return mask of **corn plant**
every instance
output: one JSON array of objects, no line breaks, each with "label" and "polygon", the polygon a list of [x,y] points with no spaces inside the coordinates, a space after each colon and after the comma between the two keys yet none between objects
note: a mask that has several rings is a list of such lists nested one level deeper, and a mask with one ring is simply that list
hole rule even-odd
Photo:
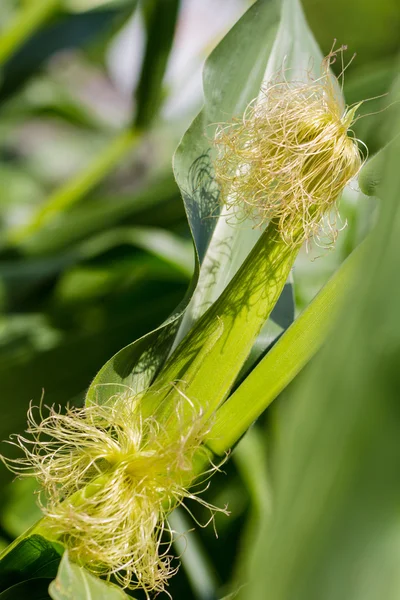
[{"label": "corn plant", "polygon": [[[398,498],[394,363],[399,350],[396,319],[397,281],[389,302],[386,295],[397,245],[398,137],[367,162],[368,150],[353,132],[365,104],[359,100],[347,105],[342,90],[347,62],[344,46],[334,44],[324,58],[297,0],[284,0],[281,5],[257,0],[208,56],[203,73],[204,106],[181,139],[173,158],[173,171],[184,205],[195,251],[195,272],[183,300],[164,322],[115,353],[88,383],[83,406],[29,405],[27,430],[11,438],[13,454],[3,453],[4,464],[19,477],[37,479],[42,517],[0,554],[0,598],[128,598],[168,594],[178,569],[187,514],[203,527],[229,517],[230,506],[209,499],[213,483],[234,460],[248,478],[259,508],[243,539],[244,553],[227,592],[245,598],[395,598],[400,588],[388,557]],[[162,105],[162,82],[173,37],[178,2],[144,2],[147,42],[136,97],[136,115],[95,160],[74,179],[52,192],[27,221],[11,229],[4,242],[6,249],[39,255],[53,242],[50,229],[64,211],[73,211],[129,151],[138,151]],[[358,184],[366,196],[381,196],[385,203],[374,231],[347,258],[313,300],[295,319],[292,268],[300,253],[318,249],[320,262],[335,244],[342,228],[339,200],[346,187]],[[191,267],[178,256],[188,245],[162,230],[152,235],[139,228],[121,228],[80,243],[77,251],[86,256],[124,240],[159,255],[158,243],[169,241],[162,259],[187,274]],[[5,61],[42,21],[60,10],[59,2],[45,2],[23,9],[0,43],[0,60]],[[265,459],[263,428],[250,428],[289,385],[288,401],[275,402],[281,412],[271,480],[266,475],[267,467],[255,471],[251,461]],[[211,575],[204,587],[196,579],[196,569],[210,569],[200,550],[192,567],[183,550],[181,559],[198,598],[215,598],[219,593]],[[367,566],[358,573],[353,562],[360,556]],[[60,268],[76,261],[76,247]],[[393,110],[389,119],[398,127],[398,110]],[[371,331],[379,340],[368,349]],[[378,574],[374,559],[382,566],[385,577]],[[373,547],[372,557],[364,550],[366,542]],[[371,490],[371,475],[381,491]],[[339,64],[336,78],[331,69]]]}]

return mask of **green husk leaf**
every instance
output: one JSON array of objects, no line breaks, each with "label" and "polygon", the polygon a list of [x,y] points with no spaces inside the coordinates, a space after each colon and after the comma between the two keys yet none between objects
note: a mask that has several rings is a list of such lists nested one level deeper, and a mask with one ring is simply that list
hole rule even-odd
[{"label": "green husk leaf", "polygon": [[[198,402],[202,409],[205,417],[210,416],[227,397],[263,325],[268,318],[279,297],[299,249],[299,245],[290,248],[279,236],[273,221],[261,237],[237,273],[218,299],[197,322],[171,356],[152,387],[143,397],[144,411],[151,413],[160,406],[168,421],[168,426],[172,426],[173,418],[171,408],[183,392],[193,401]],[[170,386],[173,381],[179,382],[179,386]]]},{"label": "green husk leaf", "polygon": [[65,552],[61,560],[56,579],[49,585],[49,593],[52,600],[122,600],[130,598],[120,588],[101,580],[88,572],[82,567],[75,564],[69,560],[68,552]]}]

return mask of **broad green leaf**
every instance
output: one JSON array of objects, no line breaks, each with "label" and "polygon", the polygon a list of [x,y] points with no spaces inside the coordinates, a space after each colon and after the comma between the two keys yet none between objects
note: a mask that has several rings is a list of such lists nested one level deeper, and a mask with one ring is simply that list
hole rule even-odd
[{"label": "broad green leaf", "polygon": [[49,593],[52,600],[124,600],[130,598],[120,588],[103,581],[91,574],[82,567],[75,564],[69,560],[68,554],[66,551],[62,557],[56,579],[49,585]]},{"label": "broad green leaf", "polygon": [[[396,138],[388,154],[379,195],[382,199],[381,213],[359,270],[350,287],[338,327],[308,370],[292,389],[283,417],[275,459],[275,497],[273,517],[261,531],[252,576],[243,598],[265,599],[265,589],[272,600],[381,600],[396,600],[400,593],[399,561],[400,551],[400,525],[398,508],[400,500],[399,392],[400,322],[399,318],[400,280],[398,265],[400,249],[400,172],[398,162],[400,138]],[[400,115],[397,107],[398,118],[394,125],[400,127]]]}]

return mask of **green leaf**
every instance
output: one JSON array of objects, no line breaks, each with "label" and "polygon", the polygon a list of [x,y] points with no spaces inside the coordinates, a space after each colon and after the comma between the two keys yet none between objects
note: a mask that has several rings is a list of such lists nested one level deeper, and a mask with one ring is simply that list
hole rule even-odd
[{"label": "green leaf", "polygon": [[56,579],[49,585],[49,593],[52,600],[128,600],[129,597],[119,588],[99,579],[81,567],[70,561],[67,552],[65,552],[60,564]]},{"label": "green leaf", "polygon": [[382,182],[382,178],[391,148],[394,142],[392,141],[378,152],[365,164],[360,173],[359,178],[359,185],[362,192],[368,196],[372,196],[376,195]]},{"label": "green leaf", "polygon": [[38,483],[32,478],[27,479],[17,479],[7,486],[5,493],[0,521],[2,527],[10,536],[17,537],[34,525],[37,520],[41,518],[42,514],[37,502],[37,498],[35,494],[38,488]]},{"label": "green leaf", "polygon": [[4,591],[10,587],[22,582],[28,579],[46,577],[52,578],[56,575],[60,558],[64,549],[60,544],[54,543],[46,539],[41,535],[28,531],[24,536],[18,539],[10,546],[0,554],[0,591]]},{"label": "green leaf", "polygon": [[[174,163],[175,175],[183,195],[195,245],[197,259],[205,265],[197,288],[195,306],[202,305],[194,317],[192,308],[179,333],[180,339],[213,299],[219,295],[249,252],[260,235],[250,227],[241,227],[242,237],[238,229],[230,228],[228,233],[224,224],[221,233],[217,225],[217,219],[211,216],[218,204],[218,192],[213,181],[209,154],[210,146],[207,129],[208,125],[242,112],[249,101],[257,95],[264,76],[280,16],[272,3],[260,1],[255,3],[216,48],[206,62],[204,73],[204,85],[205,103],[204,108],[188,130],[177,151]],[[148,387],[169,353],[178,329],[179,322],[196,287],[199,268],[197,265],[194,279],[185,299],[168,321],[159,328],[126,347],[105,364],[94,380],[88,392],[87,402],[103,402],[126,386],[138,393]],[[224,275],[214,279],[219,282],[210,296],[200,299],[213,277],[210,269],[213,261]],[[221,258],[228,254],[228,263]]]},{"label": "green leaf", "polygon": [[[171,428],[175,417],[172,408],[183,392],[201,406],[205,418],[210,417],[221,403],[226,399],[263,325],[268,318],[280,295],[301,244],[288,246],[279,235],[275,223],[271,222],[250,253],[237,273],[214,304],[203,314],[170,357],[153,385],[142,398],[143,410],[150,413],[160,408]],[[170,384],[175,381],[181,382],[182,389]],[[176,424],[181,427],[183,423]]]},{"label": "green leaf", "polygon": [[[396,138],[387,155],[382,185],[378,193],[382,199],[381,213],[359,270],[350,287],[343,312],[334,333],[308,370],[293,388],[282,416],[275,460],[275,505],[273,517],[261,531],[250,585],[243,597],[264,600],[266,589],[273,600],[378,600],[397,600],[400,594],[399,560],[400,536],[398,507],[400,502],[399,389],[400,329],[399,311],[400,297],[400,274],[398,266],[400,250],[400,171],[399,166],[400,138]],[[400,114],[397,107],[397,121],[393,124],[400,128]]]}]

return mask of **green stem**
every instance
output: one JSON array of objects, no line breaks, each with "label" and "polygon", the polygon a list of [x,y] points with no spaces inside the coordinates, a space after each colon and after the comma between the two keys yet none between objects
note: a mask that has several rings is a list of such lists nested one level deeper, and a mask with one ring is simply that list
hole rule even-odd
[{"label": "green stem", "polygon": [[340,301],[349,285],[364,253],[363,243],[343,264],[312,302],[296,320],[264,358],[216,413],[215,420],[205,440],[206,445],[215,455],[223,455],[237,442],[250,426],[294,378],[315,354],[325,340],[340,305]]},{"label": "green stem", "polygon": [[[142,402],[146,412],[153,413],[159,409],[158,416],[165,415],[170,428],[176,418],[176,402],[184,395],[197,406],[201,407],[204,417],[209,417],[226,398],[262,327],[269,316],[281,293],[301,244],[289,246],[280,237],[275,223],[271,223],[261,237],[233,279],[218,299],[198,321],[174,352],[154,384],[143,398]],[[188,414],[193,413],[188,404]]]},{"label": "green stem", "polygon": [[5,30],[0,37],[0,65],[4,64],[32,34],[36,30],[54,13],[60,4],[60,0],[37,0],[25,3],[22,9],[17,13],[12,21]]},{"label": "green stem", "polygon": [[104,151],[91,162],[88,167],[78,174],[76,177],[54,192],[39,209],[37,213],[29,223],[10,232],[9,240],[13,243],[21,243],[28,237],[40,230],[44,225],[59,213],[70,207],[78,202],[100,182],[115,166],[124,155],[138,143],[140,136],[136,130],[129,130],[121,133],[106,147]]}]

